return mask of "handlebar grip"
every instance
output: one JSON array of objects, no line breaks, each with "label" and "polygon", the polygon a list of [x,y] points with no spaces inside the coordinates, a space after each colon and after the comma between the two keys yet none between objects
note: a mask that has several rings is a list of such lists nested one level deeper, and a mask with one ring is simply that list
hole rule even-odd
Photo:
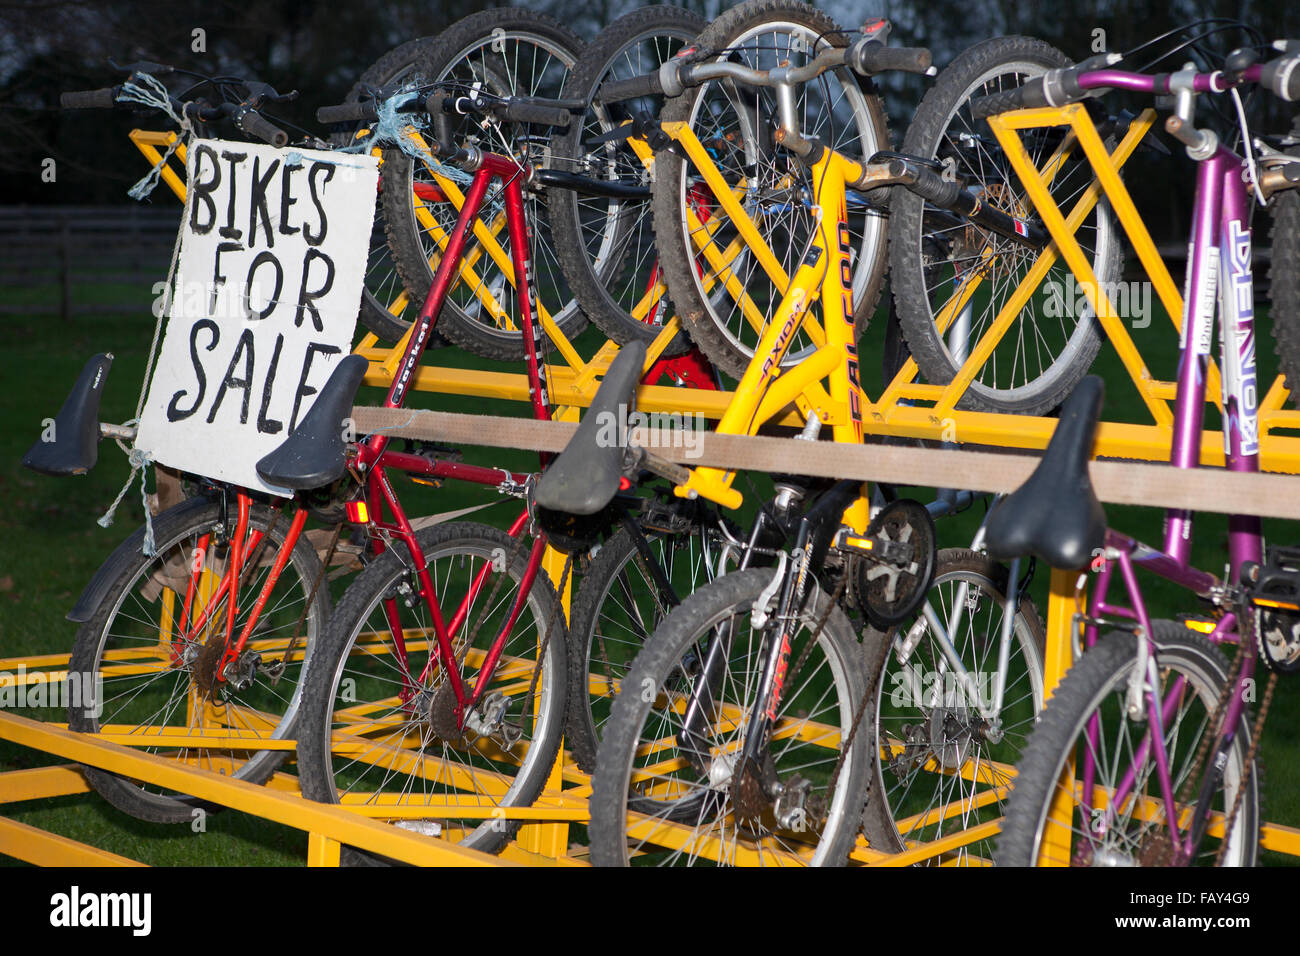
[{"label": "handlebar grip", "polygon": [[60,95],[60,105],[62,109],[87,109],[114,108],[116,104],[116,97],[119,87],[111,87],[96,90],[84,91],[65,92]]},{"label": "handlebar grip", "polygon": [[1274,60],[1261,67],[1260,83],[1284,101],[1293,102],[1300,100],[1300,55],[1288,55]]},{"label": "handlebar grip", "polygon": [[1027,81],[1020,87],[978,97],[973,97],[970,101],[970,109],[973,118],[978,120],[994,115],[1031,107],[1039,107],[1048,105],[1043,88],[1042,77],[1036,77]]},{"label": "handlebar grip", "polygon": [[378,110],[376,104],[371,100],[320,107],[316,114],[318,122],[325,124],[356,122],[374,122],[378,120]]},{"label": "handlebar grip", "polygon": [[609,81],[601,85],[598,92],[599,100],[607,104],[641,97],[659,95],[664,93],[659,71],[651,73],[622,80]]},{"label": "handlebar grip", "polygon": [[892,47],[886,46],[878,40],[866,39],[856,42],[849,52],[848,63],[853,70],[862,75],[871,75],[888,71],[899,71],[923,74],[929,70],[932,64],[932,53],[926,48]]},{"label": "handlebar grip", "polygon": [[[961,183],[946,180],[931,170],[923,166],[913,166],[911,172],[916,180],[907,188],[934,205],[944,208],[951,208],[963,189]],[[891,175],[900,176],[907,167],[899,160],[892,160],[890,167]]]},{"label": "handlebar grip", "polygon": [[247,109],[235,115],[234,120],[236,126],[244,132],[278,148],[284,147],[288,142],[289,137],[286,132],[267,120],[255,110]]},{"label": "handlebar grip", "polygon": [[532,100],[525,98],[512,98],[499,110],[503,118],[510,121],[543,125],[560,128],[567,128],[572,120],[572,115],[568,110],[543,101]]}]

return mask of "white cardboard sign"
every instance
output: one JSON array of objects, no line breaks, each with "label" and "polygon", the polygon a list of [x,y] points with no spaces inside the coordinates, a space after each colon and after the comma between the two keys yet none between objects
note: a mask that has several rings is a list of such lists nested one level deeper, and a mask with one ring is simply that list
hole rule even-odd
[{"label": "white cardboard sign", "polygon": [[189,191],[175,283],[170,295],[166,329],[135,444],[156,462],[189,472],[281,495],[289,492],[266,485],[255,472],[256,462],[276,448],[306,413],[338,361],[350,352],[363,286],[377,187],[376,157],[309,150],[283,150],[247,143],[199,140],[190,145],[187,163]]}]

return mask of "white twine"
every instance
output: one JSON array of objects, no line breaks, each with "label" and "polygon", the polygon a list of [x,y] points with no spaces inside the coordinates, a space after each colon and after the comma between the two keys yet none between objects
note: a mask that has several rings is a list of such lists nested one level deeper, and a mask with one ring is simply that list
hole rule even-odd
[{"label": "white twine", "polygon": [[117,102],[133,102],[163,112],[181,128],[179,133],[149,173],[128,190],[128,195],[141,202],[157,187],[163,169],[180,144],[188,138],[192,132],[190,120],[173,109],[170,96],[164,84],[149,74],[136,72],[123,84],[116,98]]}]

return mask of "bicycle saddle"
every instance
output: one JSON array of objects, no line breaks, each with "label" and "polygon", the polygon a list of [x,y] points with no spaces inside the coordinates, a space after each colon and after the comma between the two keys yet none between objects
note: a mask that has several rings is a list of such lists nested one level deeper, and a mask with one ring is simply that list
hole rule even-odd
[{"label": "bicycle saddle", "polygon": [[343,422],[350,418],[356,394],[368,366],[367,360],[358,355],[349,355],[339,362],[311,408],[285,440],[274,450],[259,461],[255,469],[263,480],[274,486],[296,490],[311,490],[332,484],[346,473],[346,452],[343,440]]},{"label": "bicycle saddle", "polygon": [[549,466],[538,482],[535,499],[537,504],[551,511],[582,515],[595,514],[607,506],[617,493],[622,475],[628,416],[635,408],[635,391],[641,377],[646,351],[645,342],[635,342],[623,345],[606,374],[587,413],[563,451]]},{"label": "bicycle saddle", "polygon": [[1089,375],[1079,384],[1063,406],[1057,427],[1041,460],[1027,481],[995,507],[987,522],[985,540],[989,555],[1003,560],[1032,554],[1058,569],[1077,570],[1087,566],[1096,550],[1103,546],[1106,521],[1104,512],[1089,480],[1088,465],[1104,392],[1103,379]]},{"label": "bicycle saddle", "polygon": [[96,464],[100,437],[99,420],[100,399],[113,358],[110,353],[100,353],[91,358],[84,367],[54,420],[52,439],[47,441],[44,436],[27,451],[22,460],[24,466],[39,473],[51,476],[83,475]]}]

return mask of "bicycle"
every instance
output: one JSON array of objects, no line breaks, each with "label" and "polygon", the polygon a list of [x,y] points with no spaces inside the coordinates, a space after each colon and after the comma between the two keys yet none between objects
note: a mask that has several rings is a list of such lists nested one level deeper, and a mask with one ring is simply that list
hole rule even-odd
[{"label": "bicycle", "polygon": [[[1079,577],[1075,634],[1082,623],[1082,656],[1059,686],[1025,749],[995,859],[999,864],[1184,865],[1204,860],[1250,866],[1258,851],[1259,781],[1254,756],[1276,673],[1293,669],[1300,634],[1295,571],[1289,548],[1264,549],[1259,519],[1235,515],[1229,523],[1229,570],[1224,580],[1189,566],[1192,513],[1169,511],[1162,551],[1108,528],[1085,471],[1103,391],[1100,379],[1088,378],[1068,401],[1047,453],[1029,480],[990,516],[987,537],[990,553],[1006,557],[1032,553],[1061,569],[1095,568],[1098,577],[1085,612],[1081,601],[1087,575]],[[1183,320],[1172,466],[1189,469],[1199,462],[1219,254],[1227,293],[1219,301],[1229,470],[1259,471],[1247,182],[1256,190],[1294,185],[1283,175],[1264,180],[1254,163],[1224,146],[1213,132],[1194,126],[1196,97],[1256,83],[1284,100],[1300,99],[1300,59],[1293,41],[1277,44],[1283,55],[1261,65],[1254,50],[1234,50],[1219,71],[1199,72],[1194,67],[1158,76],[1086,64],[1045,74],[1042,79],[980,102],[974,109],[991,115],[1020,108],[1076,102],[1092,91],[1120,88],[1150,94],[1177,94],[1166,128],[1197,164],[1197,187]],[[1138,566],[1197,595],[1210,610],[1179,623],[1152,621],[1136,572]],[[1256,653],[1273,674],[1253,723],[1244,689],[1253,678]],[[1118,569],[1128,606],[1108,597]],[[1237,657],[1230,666],[1219,648],[1236,642]]]},{"label": "bicycle", "polygon": [[[583,46],[575,33],[549,16],[524,9],[483,10],[455,22],[422,51],[411,77],[426,84],[441,83],[490,96],[556,102]],[[465,199],[466,177],[391,145],[384,153],[387,187],[384,193],[385,227],[396,268],[411,299],[423,301]],[[523,358],[523,336],[515,321],[523,306],[515,273],[498,237],[506,225],[503,193],[496,191],[486,199],[484,221],[474,228],[473,243],[449,296],[440,332],[462,348],[488,358],[515,360]],[[544,329],[557,328],[567,339],[576,336],[587,324],[560,270],[546,218],[544,198],[529,181],[524,198],[532,231],[534,308]],[[525,163],[531,163],[530,149],[546,144],[544,134],[557,118],[517,113],[514,118],[479,113],[453,118],[447,132],[456,142],[507,156],[519,151]],[[579,111],[587,104],[568,102]],[[385,99],[397,90],[382,89]]]},{"label": "bicycle", "polygon": [[[774,865],[844,865],[861,826],[874,742],[868,710],[872,695],[855,631],[840,604],[851,586],[877,624],[896,623],[919,607],[935,570],[934,528],[925,507],[900,499],[880,510],[863,536],[841,527],[842,512],[860,492],[857,482],[781,482],[770,519],[761,511],[739,569],[699,589],[663,620],[634,662],[612,711],[592,781],[590,837],[592,861],[598,865],[707,863]],[[746,567],[759,554],[775,560],[776,568]]]},{"label": "bicycle", "polygon": [[[501,814],[503,807],[528,806],[540,793],[557,755],[564,711],[563,627],[554,617],[543,627],[513,627],[525,594],[535,588],[546,544],[588,543],[591,526],[570,517],[594,513],[570,508],[535,539],[527,561],[517,563],[518,599],[512,609],[487,598],[488,628],[471,614],[471,598],[449,615],[442,614],[439,596],[447,581],[468,582],[470,596],[481,594],[489,567],[515,565],[531,513],[524,511],[510,528],[511,539],[478,531],[481,548],[454,547],[459,563],[439,571],[445,541],[433,532],[413,538],[396,522],[379,522],[380,506],[400,515],[383,473],[388,465],[402,463],[381,433],[346,449],[334,423],[347,415],[358,382],[330,379],[313,410],[323,409],[315,422],[305,420],[263,466],[268,482],[306,490],[336,479],[346,468],[366,477],[370,534],[399,536],[406,547],[390,550],[360,576],[335,612],[310,675],[299,760],[303,791],[311,799],[355,805],[363,812],[430,832],[448,830],[470,846],[501,849],[520,823]],[[441,82],[420,91],[426,98],[402,92],[394,108],[431,115],[437,132],[427,151],[444,167],[457,167],[474,174],[385,404],[400,408],[434,316],[443,306],[492,183],[501,182],[515,275],[526,298],[531,274],[522,186],[525,171],[515,159],[455,143],[449,115],[477,115],[563,126],[576,108],[552,101],[494,96]],[[526,308],[519,317],[536,415],[549,415],[538,361],[535,316]],[[621,353],[607,372],[598,400],[612,380],[621,389],[644,375],[646,348],[640,344]],[[366,102],[321,111],[332,120],[374,120],[382,104]],[[630,503],[618,505],[623,528],[640,545],[647,545]],[[587,654],[584,646],[568,676],[586,699]],[[463,672],[472,666],[480,674],[471,690]],[[557,583],[563,592],[572,566],[567,561]],[[346,860],[361,862],[366,857],[349,850]],[[664,575],[651,553],[650,569]],[[542,653],[546,664],[527,668]],[[520,483],[516,491],[526,498],[528,485]],[[479,634],[494,639],[475,647]]]},{"label": "bicycle", "polygon": [[[88,585],[71,616],[83,622],[71,658],[73,668],[103,676],[112,693],[95,708],[70,710],[70,726],[84,732],[104,732],[133,745],[177,742],[176,756],[250,780],[265,781],[291,748],[302,705],[302,673],[322,633],[329,604],[322,563],[301,536],[309,513],[317,513],[335,527],[325,563],[333,557],[348,506],[343,472],[311,446],[330,415],[350,413],[350,398],[344,406],[315,405],[294,432],[305,445],[304,454],[274,474],[327,490],[300,496],[286,528],[279,524],[285,501],[268,510],[264,497],[227,485],[210,485],[210,494],[165,511],[153,525],[159,541],[152,552],[145,546],[152,529],[143,527],[117,549]],[[77,473],[93,466],[100,433],[130,439],[131,427],[97,425],[98,407],[110,359],[101,355],[88,364],[55,423],[59,441],[34,445],[26,463],[48,473]],[[421,443],[406,452],[389,451],[384,463],[430,483],[454,477],[518,494],[527,476],[460,463],[433,443]],[[91,771],[90,780],[110,802],[141,818],[163,822],[191,820],[193,802],[182,795],[149,792],[123,778]],[[344,360],[331,378],[331,395],[356,390],[368,363],[356,357]],[[382,476],[372,486],[371,505],[393,504],[402,541],[414,544],[414,533]],[[432,300],[406,359],[413,369],[432,324],[438,304]],[[536,615],[551,627],[544,589],[532,594],[532,581],[522,590],[540,609]],[[564,673],[562,639],[547,664],[558,675]],[[115,90],[72,98],[82,102],[111,103]],[[563,713],[562,687],[551,708],[556,726]],[[537,395],[543,392],[535,355],[530,370]],[[362,525],[363,502],[351,501],[352,515]],[[464,550],[478,541],[462,526]],[[372,555],[386,551],[383,541],[371,539]],[[479,534],[499,546],[500,532]],[[197,728],[200,744],[187,746]],[[539,399],[536,414],[550,414]],[[375,527],[390,534],[379,518]]]},{"label": "bicycle", "polygon": [[[863,635],[867,675],[871,684],[874,752],[863,830],[871,849],[891,853],[916,852],[928,846],[948,847],[923,859],[929,865],[985,865],[992,860],[992,842],[1024,744],[1044,703],[1045,632],[1042,620],[1027,591],[1034,569],[1023,570],[1018,560],[1007,566],[990,559],[984,546],[985,522],[967,548],[947,548],[938,552],[934,576],[920,613],[890,629],[867,628]],[[942,497],[927,507],[935,517],[952,512],[959,503]]]},{"label": "bicycle", "polygon": [[[187,726],[206,725],[212,744],[176,750],[177,758],[248,780],[266,781],[285,758],[301,700],[300,677],[330,610],[329,592],[318,587],[323,571],[318,555],[301,536],[302,520],[281,527],[261,498],[237,495],[242,524],[238,542],[213,538],[213,527],[226,527],[233,495],[218,489],[167,509],[124,541],[95,573],[67,618],[81,625],[68,662],[70,671],[81,676],[94,695],[69,707],[69,727],[137,745],[140,724],[169,708],[155,696],[160,687],[126,694],[125,705],[117,692],[132,675],[152,675],[145,683],[158,679],[174,666],[202,670],[206,702],[191,695],[190,681],[162,697],[183,714]],[[261,114],[262,107],[294,98],[265,85],[229,77],[206,77],[151,62],[124,66],[130,77],[122,86],[62,95],[63,108],[115,108],[126,99],[190,123],[199,135],[219,122],[274,145],[285,145],[289,135]],[[95,465],[100,437],[131,440],[134,426],[100,425],[97,411],[113,358],[105,353],[89,360],[55,420],[54,442],[38,441],[22,459],[25,466],[54,477],[84,473]],[[161,822],[191,821],[194,803],[186,798],[149,791],[113,775],[87,767],[86,778],[112,804],[136,817]],[[228,657],[210,652],[200,668],[194,656],[218,632],[239,651]],[[177,98],[153,77],[175,72],[195,81]],[[135,626],[141,617],[157,622],[146,636]],[[143,553],[150,536],[158,549],[150,556]],[[274,568],[261,560],[269,552],[277,557]],[[188,629],[198,639],[186,641],[180,632]],[[102,677],[103,687],[91,682],[91,674]]]}]

